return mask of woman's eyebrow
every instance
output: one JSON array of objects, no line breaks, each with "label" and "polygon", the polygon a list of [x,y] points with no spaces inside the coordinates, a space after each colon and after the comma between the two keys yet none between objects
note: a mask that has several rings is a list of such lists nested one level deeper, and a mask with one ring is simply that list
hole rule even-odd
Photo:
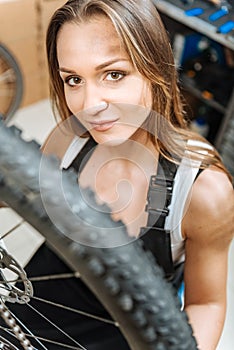
[{"label": "woman's eyebrow", "polygon": [[64,67],[60,67],[58,70],[58,71],[71,74],[76,74],[76,72],[72,70],[68,69]]},{"label": "woman's eyebrow", "polygon": [[[117,62],[126,61],[128,61],[128,59],[124,58],[116,58],[118,59],[113,59],[105,62],[101,64],[96,67],[95,68],[96,71],[100,70],[109,66]],[[77,74],[76,71],[63,67],[59,67],[61,68],[57,69],[61,72],[66,73],[73,74]]]},{"label": "woman's eyebrow", "polygon": [[123,61],[128,61],[128,59],[124,58],[115,58],[117,59],[113,59],[105,62],[99,65],[95,68],[96,72],[98,70],[100,70],[109,66],[115,63]]}]

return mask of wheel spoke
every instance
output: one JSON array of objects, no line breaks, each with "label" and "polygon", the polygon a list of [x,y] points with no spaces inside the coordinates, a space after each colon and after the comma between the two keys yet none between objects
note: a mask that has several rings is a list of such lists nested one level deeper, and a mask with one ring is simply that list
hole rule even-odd
[{"label": "wheel spoke", "polygon": [[[26,336],[31,338],[38,342],[43,349],[46,350],[48,349],[40,342],[42,341],[46,342],[66,348],[71,349],[82,350],[86,350],[82,345],[70,336],[54,323],[34,307],[28,303],[26,303],[27,306],[39,315],[50,324],[78,346],[75,347],[67,344],[63,344],[59,342],[38,336],[33,335],[33,334],[11,311],[11,313],[19,324],[27,331]],[[83,316],[87,317],[106,323],[119,327],[118,323],[112,320],[100,317],[94,314],[88,313],[82,310],[80,310],[64,305],[35,296],[31,296],[29,300],[34,300],[46,304],[68,311],[79,314]],[[53,280],[59,279],[80,278],[79,272],[65,273],[57,274],[42,276],[27,278],[30,282],[37,282]],[[11,292],[11,289],[9,283],[25,282],[25,279],[15,279],[11,280],[1,280],[1,288],[7,292]],[[8,329],[8,333],[17,338],[13,333],[13,332]],[[1,330],[4,328],[0,326]],[[10,234],[9,230],[7,234]]]},{"label": "wheel spoke", "polygon": [[[75,278],[80,278],[80,276],[79,272],[70,272],[72,273],[67,273],[55,274],[31,277],[27,277],[27,281],[28,280],[31,282],[40,282],[44,281],[55,280],[60,279],[60,280],[64,279]],[[9,283],[24,282],[24,280],[15,278],[17,279],[14,279],[5,281],[5,283]]]},{"label": "wheel spoke", "polygon": [[11,68],[8,69],[4,72],[0,74],[0,82],[5,81],[8,83],[8,82],[13,83],[17,82],[16,81],[16,78],[14,72],[15,71]]},{"label": "wheel spoke", "polygon": [[[0,306],[1,316],[4,321],[11,329],[10,333],[16,337],[24,348],[26,350],[34,350],[25,335],[25,334],[18,325],[20,324],[28,333],[33,339],[37,341],[44,350],[48,350],[41,342],[39,337],[35,336],[12,312],[8,309],[3,300],[7,300],[10,302],[22,303],[18,295],[24,294],[21,290],[14,286],[14,283],[21,282],[24,284],[32,282],[27,277],[25,272],[9,253],[0,246],[0,274],[1,279],[0,288],[7,292],[5,295],[0,295],[2,297]],[[75,349],[86,350],[83,346],[64,331],[30,304],[29,301],[33,298],[32,293],[27,300],[25,304],[50,324],[74,343],[76,347],[62,344],[65,347]],[[77,271],[73,273],[65,273],[54,275],[41,276],[37,277],[32,277],[32,280],[37,281],[44,281],[58,279],[79,278],[79,274]],[[51,302],[35,297],[34,299],[57,307],[75,312],[101,320],[102,319],[78,310],[73,309],[62,305]],[[2,272],[5,268],[10,269],[20,277],[13,280],[7,280]],[[58,345],[62,343],[42,338],[40,339],[43,340]],[[15,225],[14,229],[9,230],[5,235],[6,236],[13,232],[16,227]],[[22,222],[16,226],[21,226]]]},{"label": "wheel spoke", "polygon": [[[84,347],[78,342],[71,337],[59,327],[54,323],[37,310],[31,306],[32,305],[27,304],[30,308],[57,329],[74,343],[77,345],[75,346],[71,346],[73,345],[66,344],[59,342],[33,334],[27,326],[15,315],[12,311],[8,310],[11,315],[24,330],[24,333],[25,337],[30,338],[38,343],[42,349],[47,350],[49,349],[42,343],[42,342],[60,346],[65,347],[68,349],[83,350],[88,350]],[[17,335],[12,328],[8,328],[0,326],[0,329],[4,330],[7,333],[18,340],[19,340],[17,336]],[[34,347],[30,349],[32,349],[33,350],[38,350]],[[7,325],[10,327],[9,323]]]},{"label": "wheel spoke", "polygon": [[[94,314],[91,314],[82,310],[77,309],[48,300],[38,297],[34,295],[30,297],[30,301],[31,299],[48,304],[64,310],[65,310],[82,315],[87,317],[92,318],[105,323],[111,324],[117,327],[119,327],[118,323],[110,319],[108,319],[98,316]],[[75,278],[73,277],[79,278],[80,274],[77,272],[73,273],[67,273],[52,275],[42,276],[27,278],[30,282],[37,282],[53,280],[58,279],[64,279]],[[0,282],[4,285],[5,283],[5,287],[0,286],[2,290],[3,289],[6,291],[10,292],[11,290],[9,286],[7,285],[10,283],[20,282],[24,282],[26,280],[19,279],[15,279],[13,280],[8,280],[2,281]],[[28,302],[27,305],[29,305]]]},{"label": "wheel spoke", "polygon": [[82,345],[69,335],[58,326],[52,321],[45,316],[35,308],[32,305],[28,304],[27,304],[30,308],[44,319],[55,328],[58,330],[78,346],[83,350],[86,350]]},{"label": "wheel spoke", "polygon": [[112,320],[100,317],[96,315],[88,313],[84,311],[72,308],[61,304],[50,301],[37,297],[33,296],[32,299],[55,306],[62,309],[76,313],[80,314],[84,316],[92,318],[105,323],[111,324],[117,327],[119,327],[117,322],[115,322]]},{"label": "wheel spoke", "polygon": [[[61,347],[73,350],[82,350],[85,348],[79,348],[66,344],[49,339],[38,336],[36,337],[30,334],[25,333],[25,335],[29,338],[31,338],[37,340],[46,342],[51,344],[60,346]],[[15,337],[15,336],[10,329],[0,326],[0,330],[1,329],[12,336]],[[44,347],[42,343],[43,348],[47,350],[48,349]],[[34,350],[38,350],[36,349],[34,348]],[[89,349],[84,349],[87,350]]]},{"label": "wheel spoke", "polygon": [[21,327],[17,324],[15,319],[12,314],[3,302],[4,301],[0,300],[0,312],[1,316],[5,322],[12,330],[16,337],[19,341],[24,349],[27,350],[33,350],[33,348],[30,342],[26,337],[25,333],[21,330]]},{"label": "wheel spoke", "polygon": [[1,236],[0,240],[2,240],[6,238],[6,237],[12,233],[17,229],[24,223],[25,223],[25,220],[21,220],[21,221],[5,233],[5,234]]}]

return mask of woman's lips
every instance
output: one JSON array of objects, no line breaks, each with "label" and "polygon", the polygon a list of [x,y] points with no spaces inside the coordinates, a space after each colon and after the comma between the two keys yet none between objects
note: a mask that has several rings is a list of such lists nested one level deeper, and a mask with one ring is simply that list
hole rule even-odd
[{"label": "woman's lips", "polygon": [[106,131],[112,128],[114,124],[115,124],[117,120],[114,120],[110,121],[99,121],[95,122],[95,121],[90,122],[91,127],[96,131]]}]

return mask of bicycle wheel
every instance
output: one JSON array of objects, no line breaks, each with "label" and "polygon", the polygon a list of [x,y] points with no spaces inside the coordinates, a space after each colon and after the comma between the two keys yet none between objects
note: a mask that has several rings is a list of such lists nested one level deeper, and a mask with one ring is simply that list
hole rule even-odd
[{"label": "bicycle wheel", "polygon": [[10,52],[4,45],[0,44],[0,112],[4,117],[5,122],[8,123],[10,119],[11,119],[18,108],[21,102],[23,94],[23,79],[21,71],[17,62],[13,55]]},{"label": "bicycle wheel", "polygon": [[[1,199],[7,203],[46,237],[48,243],[54,250],[73,270],[78,271],[85,282],[102,303],[119,326],[131,349],[138,350],[193,350],[198,348],[185,312],[181,312],[173,290],[163,277],[162,271],[156,264],[151,254],[144,251],[138,239],[129,243],[124,227],[112,221],[109,215],[103,214],[102,210],[98,212],[95,207],[89,206],[83,201],[77,181],[76,176],[73,172],[64,174],[63,184],[70,200],[70,204],[81,219],[79,227],[71,219],[63,202],[59,198],[56,178],[60,175],[57,160],[45,157],[46,166],[44,170],[46,181],[39,181],[39,171],[41,160],[41,155],[37,145],[33,142],[27,143],[21,139],[20,134],[15,127],[7,128],[0,122],[0,139],[2,145],[0,149],[0,173],[1,177],[0,186]],[[58,221],[55,226],[49,218],[41,199],[40,190],[48,193],[48,199],[58,212],[64,214],[58,216]],[[107,247],[110,239],[109,230],[96,227],[99,222],[110,228],[117,227],[118,234],[116,247]],[[81,244],[74,238],[74,234],[68,235],[75,232],[83,243]],[[65,228],[69,234],[62,233]],[[93,194],[87,193],[87,197]],[[100,246],[108,248],[98,248]]]}]

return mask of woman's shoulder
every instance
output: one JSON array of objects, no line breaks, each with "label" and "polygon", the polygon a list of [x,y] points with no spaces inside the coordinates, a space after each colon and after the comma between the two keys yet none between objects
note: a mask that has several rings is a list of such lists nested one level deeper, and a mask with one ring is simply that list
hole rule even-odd
[{"label": "woman's shoulder", "polygon": [[233,186],[225,172],[224,172],[213,166],[211,166],[202,171],[194,183],[192,189],[191,197],[187,213],[186,212],[184,223],[184,233],[187,238],[191,238],[198,237],[208,239],[206,238],[215,239],[213,238],[221,239],[226,238],[231,239],[234,232],[234,195]]},{"label": "woman's shoulder", "polygon": [[234,196],[233,185],[225,172],[221,170],[214,166],[210,166],[203,170],[198,177],[194,184],[193,189],[195,199],[200,201],[204,201],[204,204],[208,205],[210,209],[214,209],[218,207],[221,211],[222,204],[226,204],[225,207],[228,207],[228,203],[233,204]]}]

